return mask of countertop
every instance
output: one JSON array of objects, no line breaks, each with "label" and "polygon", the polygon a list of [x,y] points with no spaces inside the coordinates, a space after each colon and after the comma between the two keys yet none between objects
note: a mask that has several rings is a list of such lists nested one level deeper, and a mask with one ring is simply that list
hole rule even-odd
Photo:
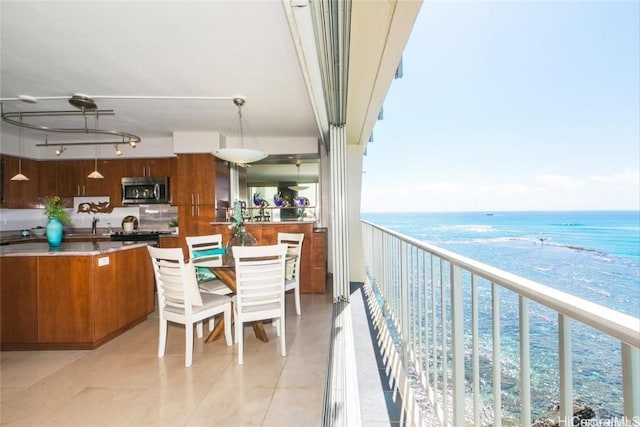
[{"label": "countertop", "polygon": [[0,256],[86,256],[97,255],[146,246],[148,242],[137,242],[133,243],[127,242],[119,242],[105,241],[103,242],[63,242],[59,248],[52,249],[47,242],[29,242],[20,244],[0,246]]}]

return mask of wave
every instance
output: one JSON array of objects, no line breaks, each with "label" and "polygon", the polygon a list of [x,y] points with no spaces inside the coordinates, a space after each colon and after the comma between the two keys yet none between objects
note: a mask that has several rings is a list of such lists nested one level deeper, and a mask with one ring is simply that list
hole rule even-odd
[{"label": "wave", "polygon": [[437,227],[437,229],[442,230],[457,230],[475,232],[482,232],[482,233],[491,231],[495,228],[490,225],[469,224],[465,225],[442,225]]}]

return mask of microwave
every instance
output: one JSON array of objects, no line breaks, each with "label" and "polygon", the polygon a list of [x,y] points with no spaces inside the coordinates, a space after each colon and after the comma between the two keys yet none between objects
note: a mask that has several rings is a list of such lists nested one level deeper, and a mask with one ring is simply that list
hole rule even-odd
[{"label": "microwave", "polygon": [[170,192],[169,191],[169,177],[121,177],[122,195],[122,204],[164,204],[169,203]]}]

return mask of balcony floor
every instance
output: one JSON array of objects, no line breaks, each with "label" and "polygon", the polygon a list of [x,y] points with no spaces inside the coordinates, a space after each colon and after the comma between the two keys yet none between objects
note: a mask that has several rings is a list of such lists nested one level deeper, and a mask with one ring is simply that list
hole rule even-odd
[{"label": "balcony floor", "polygon": [[206,425],[314,426],[321,423],[332,310],[332,298],[330,293],[319,295],[302,294],[302,317],[295,316],[292,293],[288,293],[286,335],[288,356],[283,358],[279,354],[279,341],[272,326],[266,327],[271,342],[266,344],[257,340],[250,327],[246,327],[244,365],[237,365],[237,346],[226,347],[223,340],[208,344],[196,339],[192,367],[184,368],[184,326],[170,324],[165,358],[157,358],[158,320],[155,312],[146,321],[94,351],[52,351],[0,352],[0,415],[0,424],[5,425],[89,426]]}]

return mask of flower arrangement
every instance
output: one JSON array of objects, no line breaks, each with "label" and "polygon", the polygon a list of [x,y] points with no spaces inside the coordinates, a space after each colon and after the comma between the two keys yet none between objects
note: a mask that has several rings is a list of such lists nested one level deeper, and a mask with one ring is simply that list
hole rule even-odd
[{"label": "flower arrangement", "polygon": [[236,229],[236,233],[242,231],[244,223],[244,218],[242,212],[242,202],[237,200],[234,203],[233,212],[231,218],[231,224],[228,225],[229,229]]},{"label": "flower arrangement", "polygon": [[58,196],[48,196],[43,199],[44,209],[44,214],[50,219],[55,219],[59,220],[62,224],[69,224],[71,220],[70,216],[66,210],[67,207],[64,201]]}]

